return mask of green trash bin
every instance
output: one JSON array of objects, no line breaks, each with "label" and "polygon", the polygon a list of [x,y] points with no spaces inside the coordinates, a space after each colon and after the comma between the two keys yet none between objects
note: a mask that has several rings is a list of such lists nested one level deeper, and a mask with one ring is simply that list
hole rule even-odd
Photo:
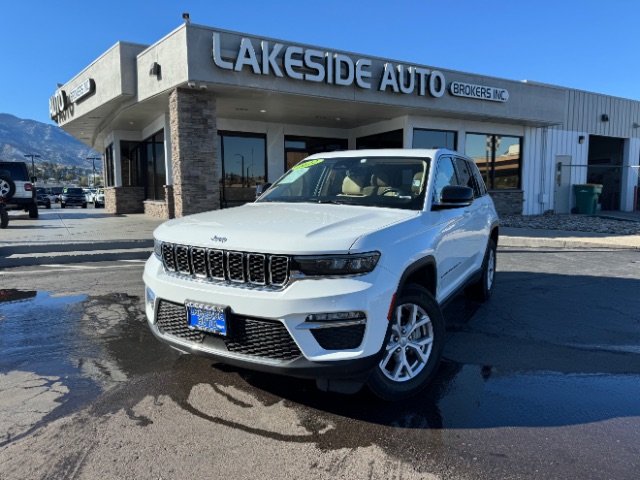
[{"label": "green trash bin", "polygon": [[598,184],[575,184],[573,186],[576,199],[576,204],[579,214],[595,215],[597,209],[597,205],[599,197],[602,191],[602,185]]}]

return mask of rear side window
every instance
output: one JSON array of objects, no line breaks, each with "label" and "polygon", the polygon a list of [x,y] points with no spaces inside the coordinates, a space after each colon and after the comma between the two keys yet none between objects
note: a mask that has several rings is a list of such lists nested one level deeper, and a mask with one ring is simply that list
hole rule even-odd
[{"label": "rear side window", "polygon": [[438,162],[436,174],[434,182],[433,199],[433,203],[439,203],[442,189],[446,186],[455,185],[459,185],[454,166],[452,161],[453,159],[449,157],[440,157]]},{"label": "rear side window", "polygon": [[457,158],[455,159],[460,185],[469,187],[474,190],[474,196],[477,198],[484,194],[482,187],[478,182],[475,174],[477,169],[474,164],[467,160],[462,158]]},{"label": "rear side window", "polygon": [[29,177],[28,172],[24,163],[18,162],[0,162],[0,176],[11,179],[15,181],[29,181]]}]

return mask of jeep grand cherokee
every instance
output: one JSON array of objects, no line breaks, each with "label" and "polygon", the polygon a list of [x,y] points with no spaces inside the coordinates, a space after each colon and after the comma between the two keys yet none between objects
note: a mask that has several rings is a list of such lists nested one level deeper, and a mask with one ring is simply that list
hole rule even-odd
[{"label": "jeep grand cherokee", "polygon": [[498,237],[498,217],[478,169],[471,159],[449,150],[407,150],[399,149],[335,152],[310,156],[286,173],[254,203],[230,209],[207,212],[168,221],[154,231],[155,248],[145,267],[146,313],[151,330],[158,339],[183,352],[213,357],[219,361],[251,369],[316,379],[319,387],[326,390],[355,391],[365,384],[380,398],[395,400],[417,393],[433,379],[442,354],[446,332],[440,306],[462,289],[480,300],[488,298],[493,289]]}]

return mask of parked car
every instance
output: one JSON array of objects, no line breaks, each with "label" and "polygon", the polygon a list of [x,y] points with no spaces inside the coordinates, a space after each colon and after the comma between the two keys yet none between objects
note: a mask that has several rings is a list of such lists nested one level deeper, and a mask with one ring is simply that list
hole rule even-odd
[{"label": "parked car", "polygon": [[27,165],[23,162],[0,161],[0,194],[4,200],[5,208],[10,209],[12,208],[21,209],[29,213],[29,218],[38,218],[38,211],[34,189],[32,182],[29,176]]},{"label": "parked car", "polygon": [[83,208],[87,208],[87,202],[82,187],[64,187],[60,199],[61,204],[61,208],[65,208],[68,206],[80,206]]},{"label": "parked car", "polygon": [[92,203],[93,201],[93,195],[94,191],[92,189],[88,188],[82,188],[83,194],[84,192],[85,198],[87,203]]},{"label": "parked car", "polygon": [[104,194],[104,190],[102,189],[98,189],[93,195],[93,199],[94,207],[97,208],[104,208],[105,204]]},{"label": "parked car", "polygon": [[53,197],[52,200],[55,204],[60,202],[60,197],[62,193],[64,187],[50,187],[49,192],[51,197]]},{"label": "parked car", "polygon": [[311,155],[291,169],[253,203],[236,208],[202,213],[168,221],[154,231],[154,251],[146,264],[143,277],[146,288],[146,314],[151,331],[160,340],[183,352],[211,357],[218,361],[255,370],[316,379],[319,389],[352,393],[365,385],[380,398],[397,401],[421,391],[435,376],[444,348],[445,330],[442,306],[462,290],[476,300],[487,300],[493,291],[498,237],[498,215],[474,160],[450,150],[393,149],[348,151]]},{"label": "parked car", "polygon": [[36,202],[38,206],[42,205],[47,209],[51,209],[51,202],[47,188],[41,187],[36,187]]}]

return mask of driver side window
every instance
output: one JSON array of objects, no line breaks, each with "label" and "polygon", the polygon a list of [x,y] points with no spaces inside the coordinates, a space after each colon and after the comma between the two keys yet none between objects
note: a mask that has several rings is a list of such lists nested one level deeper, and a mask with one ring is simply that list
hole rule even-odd
[{"label": "driver side window", "polygon": [[458,185],[455,168],[451,157],[441,157],[439,160],[434,184],[433,197],[433,203],[439,203],[442,189],[446,186],[453,185]]}]

